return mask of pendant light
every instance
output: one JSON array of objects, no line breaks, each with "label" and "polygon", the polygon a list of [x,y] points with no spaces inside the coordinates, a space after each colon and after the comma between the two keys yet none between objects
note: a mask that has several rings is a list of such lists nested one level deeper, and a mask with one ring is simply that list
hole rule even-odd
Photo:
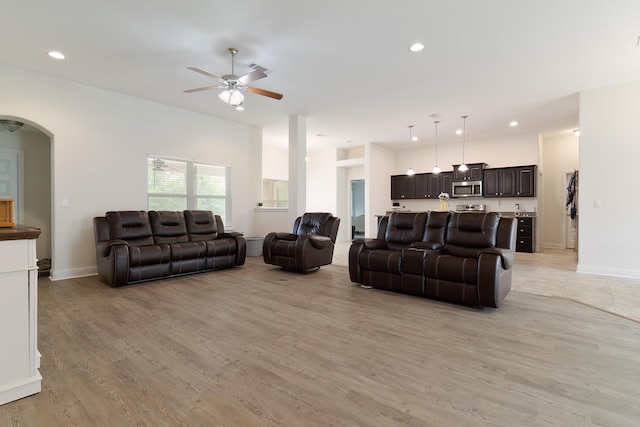
[{"label": "pendant light", "polygon": [[412,167],[412,161],[411,163],[412,157],[412,131],[413,125],[409,125],[410,137],[409,139],[410,143],[410,152],[409,154],[410,166],[406,173],[406,175],[411,176],[415,174],[415,172]]},{"label": "pendant light", "polygon": [[438,165],[438,127],[439,121],[435,121],[435,131],[436,151],[436,157],[435,166],[432,171],[433,174],[438,174],[442,171],[441,170]]},{"label": "pendant light", "polygon": [[462,163],[458,168],[459,171],[468,171],[468,168],[464,160],[465,141],[466,135],[466,120],[468,117],[468,115],[464,115],[463,117],[462,115],[463,121],[463,133],[462,154]]}]

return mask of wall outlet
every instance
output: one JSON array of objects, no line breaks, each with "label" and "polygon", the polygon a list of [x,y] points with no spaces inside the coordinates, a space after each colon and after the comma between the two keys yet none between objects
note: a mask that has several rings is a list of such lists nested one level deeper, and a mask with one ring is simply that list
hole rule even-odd
[{"label": "wall outlet", "polygon": [[67,198],[63,198],[61,201],[61,206],[64,207],[68,207],[69,205],[69,200]]}]

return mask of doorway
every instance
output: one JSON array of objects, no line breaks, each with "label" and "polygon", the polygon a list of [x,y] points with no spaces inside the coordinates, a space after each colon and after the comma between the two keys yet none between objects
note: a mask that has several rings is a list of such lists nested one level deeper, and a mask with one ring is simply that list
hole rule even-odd
[{"label": "doorway", "polygon": [[364,179],[355,179],[351,181],[351,220],[352,230],[351,237],[352,239],[359,238],[363,238],[365,235],[365,226],[366,222],[365,209],[365,183]]},{"label": "doorway", "polygon": [[13,215],[16,223],[41,228],[41,233],[36,242],[36,251],[38,259],[39,275],[48,276],[51,270],[52,248],[52,219],[51,152],[52,142],[51,137],[33,125],[21,118],[9,117],[7,118],[25,123],[22,128],[13,132],[6,129],[0,128],[0,164],[0,179],[5,182],[0,186],[5,188],[7,196],[0,196],[15,199]]}]

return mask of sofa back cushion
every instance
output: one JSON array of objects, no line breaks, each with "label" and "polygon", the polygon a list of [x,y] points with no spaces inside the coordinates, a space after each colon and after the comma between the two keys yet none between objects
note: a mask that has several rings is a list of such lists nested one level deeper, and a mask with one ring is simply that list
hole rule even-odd
[{"label": "sofa back cushion", "polygon": [[427,212],[411,213],[407,213],[393,212],[389,218],[386,230],[385,240],[390,243],[409,244],[413,242],[418,242],[422,240],[424,233],[427,216]]},{"label": "sofa back cushion", "polygon": [[498,226],[500,218],[499,214],[494,211],[489,213],[452,213],[445,238],[446,244],[450,244],[463,247],[474,248],[486,248],[495,246]]},{"label": "sofa back cushion", "polygon": [[293,231],[293,234],[302,235],[307,235],[309,234],[325,236],[329,237],[330,231],[327,226],[329,219],[333,216],[331,213],[315,212],[309,212],[302,215],[296,223],[296,227]]},{"label": "sofa back cushion", "polygon": [[450,212],[431,211],[428,214],[424,233],[422,241],[426,242],[439,243],[444,244],[448,224],[451,214]]},{"label": "sofa back cushion", "polygon": [[180,243],[189,241],[184,215],[182,211],[149,211],[149,218],[154,239],[156,244],[169,243]]},{"label": "sofa back cushion", "polygon": [[185,210],[184,214],[189,240],[193,241],[214,240],[218,237],[218,233],[225,232],[220,219],[220,228],[216,217],[211,211],[199,210]]},{"label": "sofa back cushion", "polygon": [[140,246],[153,245],[154,241],[152,236],[152,232],[147,212],[143,211],[109,211],[105,216],[109,225],[109,233],[111,239],[118,239],[127,241],[130,246]]}]

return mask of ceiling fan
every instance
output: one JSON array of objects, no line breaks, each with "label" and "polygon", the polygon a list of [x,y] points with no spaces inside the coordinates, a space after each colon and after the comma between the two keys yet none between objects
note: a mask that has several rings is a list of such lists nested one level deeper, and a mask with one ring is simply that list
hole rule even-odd
[{"label": "ceiling fan", "polygon": [[254,87],[248,85],[257,80],[267,77],[267,74],[259,67],[254,71],[242,76],[235,75],[234,62],[235,55],[239,52],[234,48],[228,48],[227,51],[232,57],[232,67],[231,74],[226,74],[221,77],[215,75],[195,67],[188,67],[186,68],[219,81],[219,85],[202,87],[182,91],[188,93],[216,89],[224,89],[218,96],[224,102],[236,107],[241,106],[244,99],[243,91],[249,92],[279,100],[283,98],[282,94]]}]

